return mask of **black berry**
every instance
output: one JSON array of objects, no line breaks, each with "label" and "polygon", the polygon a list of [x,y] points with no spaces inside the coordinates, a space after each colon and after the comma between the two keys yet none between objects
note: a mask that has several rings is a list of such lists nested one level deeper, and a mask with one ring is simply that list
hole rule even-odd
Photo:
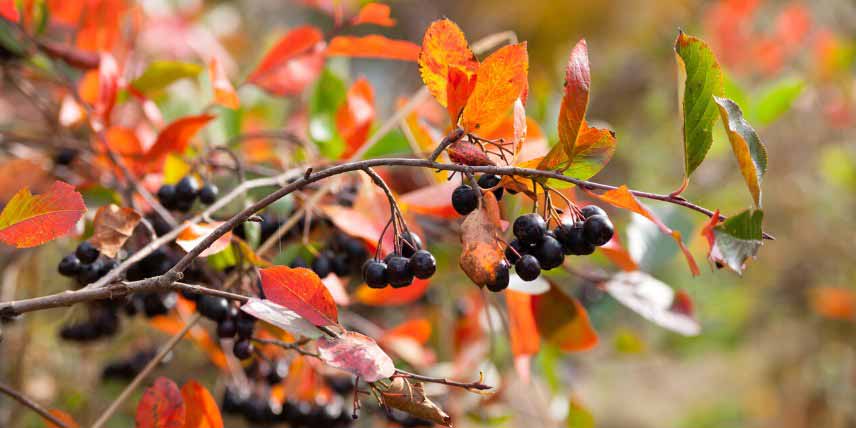
[{"label": "black berry", "polygon": [[422,249],[422,239],[416,234],[408,231],[400,234],[400,240],[404,242],[401,243],[401,255],[404,257],[410,257],[417,251]]},{"label": "black berry", "polygon": [[78,274],[81,268],[81,264],[78,258],[74,254],[70,254],[62,258],[58,266],[58,272],[62,275],[68,277],[74,276]]},{"label": "black berry", "polygon": [[509,263],[514,264],[520,259],[521,255],[526,254],[526,252],[524,248],[517,239],[515,239],[509,242],[505,250],[505,256]]},{"label": "black berry", "polygon": [[94,262],[98,257],[100,255],[100,251],[93,244],[88,241],[82,241],[76,249],[75,254],[81,263],[86,264],[90,264]]},{"label": "black berry", "polygon": [[363,277],[369,287],[374,288],[384,288],[388,284],[387,275],[387,265],[383,262],[375,260],[368,260],[363,267]]},{"label": "black berry", "polygon": [[247,359],[251,357],[253,352],[253,345],[249,339],[243,339],[235,342],[233,349],[233,353],[235,357],[241,360]]},{"label": "black berry", "polygon": [[176,197],[177,201],[186,201],[191,203],[197,196],[200,190],[199,185],[195,177],[189,175],[184,177],[176,184],[175,189]]},{"label": "black berry", "polygon": [[493,187],[493,192],[497,200],[501,199],[503,195],[504,188],[498,186],[501,180],[501,176],[493,174],[484,174],[479,178],[478,183],[479,187],[486,189],[492,189]]},{"label": "black berry", "polygon": [[208,183],[202,187],[199,192],[199,198],[200,202],[206,205],[211,205],[216,201],[219,191],[218,187],[212,183]]},{"label": "black berry", "polygon": [[558,240],[551,236],[547,235],[540,243],[535,246],[532,253],[538,261],[542,269],[549,270],[559,266],[563,263],[564,259],[563,249]]},{"label": "black berry", "polygon": [[158,189],[157,196],[158,199],[163,206],[168,209],[175,209],[176,205],[176,190],[175,186],[171,185],[163,185]]},{"label": "black berry", "polygon": [[588,255],[594,253],[595,246],[584,237],[583,230],[583,222],[576,222],[574,225],[564,224],[557,228],[555,233],[562,245],[565,254],[574,255]]},{"label": "black berry", "polygon": [[347,254],[338,254],[333,257],[331,261],[331,266],[333,273],[340,277],[344,277],[350,275],[350,266]]},{"label": "black berry", "polygon": [[64,147],[59,150],[56,154],[54,160],[56,164],[66,166],[71,164],[77,156],[78,152],[77,150],[72,148]]},{"label": "black berry", "polygon": [[197,302],[197,311],[203,316],[214,321],[221,321],[227,318],[229,310],[228,300],[222,297],[207,295],[202,295]]},{"label": "black berry", "polygon": [[478,191],[466,184],[459,186],[453,191],[452,198],[452,205],[456,212],[457,212],[461,215],[467,215],[477,208],[479,196]]},{"label": "black berry", "polygon": [[588,218],[594,215],[602,215],[607,217],[607,213],[603,209],[598,206],[594,205],[587,205],[580,210],[584,217]]},{"label": "black berry", "polygon": [[515,270],[520,278],[525,281],[533,281],[540,275],[541,269],[540,263],[538,261],[533,255],[525,255],[515,263]]},{"label": "black berry", "polygon": [[521,244],[526,245],[536,244],[543,239],[547,231],[547,226],[545,220],[539,215],[535,213],[531,213],[518,217],[513,224],[513,234],[517,237]]},{"label": "black berry", "polygon": [[192,208],[193,204],[193,199],[177,199],[174,208],[176,210],[183,213],[189,212]]},{"label": "black berry", "polygon": [[425,250],[419,250],[410,257],[409,263],[409,267],[413,274],[416,278],[425,279],[430,278],[436,271],[436,261],[433,255],[429,252]]},{"label": "black berry", "polygon": [[407,258],[399,256],[392,256],[387,262],[387,277],[390,284],[395,288],[400,288],[411,284],[413,280],[414,276],[413,272],[409,269],[409,261]]},{"label": "black berry", "polygon": [[217,334],[219,338],[225,339],[234,337],[237,333],[237,325],[235,320],[230,319],[226,319],[217,323]]},{"label": "black berry", "polygon": [[510,278],[509,270],[509,266],[503,259],[496,268],[495,275],[493,281],[487,283],[486,285],[489,290],[495,292],[499,292],[503,290],[508,287]]},{"label": "black berry", "polygon": [[247,339],[251,337],[253,333],[255,325],[255,319],[247,316],[239,316],[236,321],[237,329],[237,334],[239,338],[243,339]]},{"label": "black berry", "polygon": [[324,253],[320,253],[313,261],[311,267],[314,272],[321,278],[324,278],[330,274],[332,269],[330,257]]},{"label": "black berry", "polygon": [[86,285],[97,281],[101,276],[102,262],[96,261],[90,264],[81,264],[81,265],[76,277],[78,281],[81,285]]},{"label": "black berry", "polygon": [[614,233],[614,228],[608,217],[600,215],[594,215],[586,219],[583,226],[583,233],[586,240],[596,246],[601,246],[607,243],[612,237]]}]

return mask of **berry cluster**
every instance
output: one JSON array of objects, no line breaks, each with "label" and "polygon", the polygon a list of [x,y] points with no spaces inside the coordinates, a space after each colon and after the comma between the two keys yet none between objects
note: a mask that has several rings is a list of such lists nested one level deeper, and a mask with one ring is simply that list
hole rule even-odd
[{"label": "berry cluster", "polygon": [[74,253],[66,256],[61,260],[58,266],[59,273],[63,276],[76,278],[78,284],[82,286],[96,281],[118,265],[116,261],[106,258],[100,258],[100,250],[88,241],[84,241],[79,244]]},{"label": "berry cluster", "polygon": [[604,245],[612,238],[614,231],[613,225],[604,211],[599,207],[591,205],[580,210],[584,220],[573,223],[562,223],[553,230],[549,230],[546,221],[539,215],[535,213],[526,214],[517,218],[513,224],[513,232],[516,239],[509,242],[505,252],[506,259],[513,264],[518,275],[524,281],[536,280],[542,270],[550,270],[563,264],[565,255],[588,255],[593,253],[596,246]]},{"label": "berry cluster", "polygon": [[256,319],[238,308],[225,298],[211,295],[196,295],[196,310],[202,316],[217,323],[217,336],[221,339],[228,339],[237,338],[233,345],[233,353],[235,357],[241,360],[249,359],[253,355],[254,347],[251,340],[255,327]]},{"label": "berry cluster", "polygon": [[[318,404],[302,401],[286,401],[281,405],[274,403],[262,394],[243,394],[235,388],[227,387],[224,393],[221,405],[222,411],[226,414],[241,415],[251,423],[264,424],[286,423],[293,427],[316,428],[343,428],[351,426],[353,422],[350,411],[346,406],[346,401],[345,397],[351,395],[353,387],[352,382],[348,378],[347,387],[343,385],[335,386],[344,382],[332,381],[328,379],[328,385],[339,395],[334,395],[323,404]],[[277,382],[271,383],[269,377],[263,366],[251,366],[247,368],[249,377],[258,377],[258,371],[271,386],[282,381],[287,373],[287,365],[285,372],[275,376]],[[267,369],[267,373],[272,373],[271,369]]]},{"label": "berry cluster", "polygon": [[395,288],[405,287],[411,284],[415,278],[424,279],[430,278],[436,272],[436,261],[434,257],[429,251],[422,249],[422,241],[417,234],[407,231],[397,237],[398,242],[396,246],[399,250],[390,253],[381,261],[375,258],[367,261],[363,266],[363,278],[370,288],[385,288],[388,284]]},{"label": "berry cluster", "polygon": [[[453,208],[461,215],[467,215],[473,211],[478,207],[478,203],[480,196],[480,190],[475,189],[466,184],[462,184],[454,190],[451,199]],[[500,175],[484,174],[478,178],[478,186],[482,189],[491,189],[497,200],[501,199],[504,193],[504,188],[499,186],[501,179]]]},{"label": "berry cluster", "polygon": [[[330,274],[334,273],[341,278],[350,276],[351,274],[359,272],[361,267],[366,260],[368,256],[364,243],[360,240],[341,233],[336,233],[330,240],[325,249],[318,254],[309,266],[319,277],[323,279]],[[291,263],[291,267],[307,267],[304,259],[298,257]]]},{"label": "berry cluster", "polygon": [[203,183],[201,186],[198,179],[192,175],[187,175],[180,180],[176,185],[164,185],[159,188],[157,195],[159,201],[167,210],[175,210],[181,212],[186,212],[190,211],[197,196],[201,203],[208,205],[212,204],[216,201],[219,191],[216,185],[212,183]]}]

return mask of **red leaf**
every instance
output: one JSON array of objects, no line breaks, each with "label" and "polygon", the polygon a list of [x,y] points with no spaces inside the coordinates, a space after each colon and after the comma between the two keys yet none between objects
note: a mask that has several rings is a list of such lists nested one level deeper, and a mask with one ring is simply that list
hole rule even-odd
[{"label": "red leaf", "polygon": [[13,22],[18,22],[20,18],[20,14],[17,9],[15,0],[0,0],[0,16]]},{"label": "red leaf", "polygon": [[300,92],[317,77],[323,67],[324,58],[322,50],[323,44],[323,36],[317,28],[310,26],[304,26],[295,29],[283,36],[265,56],[259,66],[250,74],[248,81],[272,93],[283,96],[295,94]]},{"label": "red leaf", "polygon": [[376,58],[409,61],[416,61],[419,54],[419,46],[409,41],[391,39],[378,35],[370,35],[362,37],[352,36],[338,36],[331,39],[326,52],[327,56],[342,56],[366,58]]},{"label": "red leaf", "polygon": [[154,384],[145,391],[137,407],[136,419],[136,428],[183,428],[185,424],[185,404],[180,391],[175,383],[171,380],[160,376],[155,380]]},{"label": "red leaf", "polygon": [[386,27],[390,27],[396,25],[396,20],[390,17],[390,8],[388,5],[380,3],[368,3],[361,8],[357,16],[352,19],[352,25],[369,24],[373,24]]},{"label": "red leaf", "polygon": [[329,291],[313,271],[303,268],[289,268],[282,265],[260,270],[263,291],[267,299],[290,309],[317,326],[337,325],[338,310]]},{"label": "red leaf", "polygon": [[218,405],[211,393],[203,386],[195,380],[189,380],[181,389],[181,394],[185,404],[186,414],[184,428],[223,428],[224,425]]},{"label": "red leaf", "polygon": [[446,92],[447,109],[452,123],[457,124],[461,114],[467,102],[475,87],[477,76],[476,74],[470,74],[458,67],[449,67],[447,81]]},{"label": "red leaf", "polygon": [[232,84],[226,75],[222,65],[216,57],[212,57],[209,63],[209,70],[210,78],[214,95],[214,101],[218,104],[231,109],[237,109],[240,103],[238,96]]},{"label": "red leaf", "polygon": [[550,292],[539,295],[531,296],[532,304],[532,311],[535,315],[538,331],[543,339],[556,345],[562,350],[571,352],[589,350],[598,344],[598,337],[591,324],[586,310],[577,299],[568,295],[558,288],[555,284],[551,284]]},{"label": "red leaf", "polygon": [[431,335],[432,329],[430,321],[424,318],[419,318],[406,321],[393,328],[386,331],[384,335],[384,340],[393,337],[408,337],[423,345],[428,341]]},{"label": "red leaf", "polygon": [[158,163],[170,152],[181,154],[186,150],[191,140],[201,128],[215,117],[212,115],[204,114],[196,116],[188,116],[177,120],[173,122],[160,132],[154,145],[150,147],[145,156],[148,161]]},{"label": "red leaf", "polygon": [[27,187],[20,190],[8,203],[0,214],[0,241],[18,248],[27,248],[40,245],[64,235],[70,231],[87,210],[82,197],[71,185],[57,180],[45,193],[38,195],[32,195]]},{"label": "red leaf", "polygon": [[317,342],[318,352],[321,359],[330,366],[344,370],[362,378],[365,382],[372,382],[391,377],[395,372],[395,367],[392,360],[377,344],[372,338],[355,332],[349,331],[335,338],[321,337]]},{"label": "red leaf", "polygon": [[362,76],[348,90],[345,103],[339,108],[336,114],[336,127],[345,141],[346,147],[340,158],[348,160],[365,143],[375,116],[374,93],[369,81]]},{"label": "red leaf", "polygon": [[674,231],[668,227],[652,213],[649,209],[639,202],[626,186],[622,186],[599,195],[586,191],[591,195],[614,206],[632,211],[645,217],[654,223],[663,233],[672,237],[676,242],[684,254],[693,275],[699,275],[700,271],[692,255],[682,241],[680,232]]}]

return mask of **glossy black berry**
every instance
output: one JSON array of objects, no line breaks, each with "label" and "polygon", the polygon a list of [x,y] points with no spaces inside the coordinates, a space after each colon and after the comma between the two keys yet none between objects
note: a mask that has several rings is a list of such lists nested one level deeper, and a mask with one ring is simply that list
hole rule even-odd
[{"label": "glossy black berry", "polygon": [[387,265],[383,262],[375,260],[369,260],[364,264],[363,271],[363,277],[369,287],[374,288],[384,288],[388,284],[387,275]]},{"label": "glossy black berry", "polygon": [[419,250],[410,257],[409,263],[409,267],[413,274],[416,278],[425,279],[430,278],[436,271],[436,261],[433,255],[429,252],[425,250]]},{"label": "glossy black berry", "polygon": [[62,275],[68,277],[74,276],[78,274],[81,267],[81,263],[77,257],[73,254],[69,254],[62,259],[61,260],[58,266],[58,272]]},{"label": "glossy black berry", "polygon": [[606,212],[598,206],[594,205],[587,205],[580,210],[584,217],[588,218],[594,215],[600,215],[608,217]]},{"label": "glossy black berry", "polygon": [[175,209],[176,205],[176,190],[175,186],[171,185],[164,185],[159,188],[157,193],[157,197],[159,201],[165,208],[170,209]]},{"label": "glossy black berry", "polygon": [[88,264],[92,263],[97,259],[100,254],[100,251],[93,244],[88,241],[82,241],[78,246],[75,251],[75,255],[79,260],[82,264]]},{"label": "glossy black berry", "polygon": [[245,360],[251,357],[253,352],[253,345],[249,339],[245,339],[236,341],[233,347],[233,353],[235,357],[241,360]]},{"label": "glossy black berry", "polygon": [[161,315],[166,315],[175,303],[174,297],[167,296],[163,296],[157,293],[152,293],[144,295],[143,299],[143,304],[144,314],[149,318]]},{"label": "glossy black berry", "polygon": [[54,160],[56,164],[66,166],[71,164],[77,156],[78,152],[76,149],[66,147],[60,149],[56,154]]},{"label": "glossy black berry", "polygon": [[239,316],[236,321],[237,327],[237,334],[239,338],[243,339],[247,339],[252,337],[255,326],[255,319],[249,317],[243,316]]},{"label": "glossy black berry", "polygon": [[535,213],[530,213],[519,217],[514,221],[513,228],[513,234],[517,237],[521,244],[526,245],[536,244],[543,239],[547,231],[547,226],[545,220],[539,215]]},{"label": "glossy black berry", "polygon": [[503,290],[508,287],[510,279],[509,269],[509,265],[503,260],[496,268],[495,272],[495,276],[493,281],[487,283],[486,286],[489,290],[495,292],[499,292]]},{"label": "glossy black berry", "polygon": [[198,195],[200,202],[206,205],[210,205],[216,202],[217,197],[219,193],[218,187],[212,183],[206,183],[200,190]]},{"label": "glossy black berry", "polygon": [[347,254],[336,254],[331,260],[331,264],[332,272],[340,277],[344,277],[349,275],[351,271],[351,266],[349,262]]},{"label": "glossy black berry", "polygon": [[118,261],[111,259],[106,260],[98,266],[98,277],[102,277],[118,266]]},{"label": "glossy black berry", "polygon": [[224,392],[223,398],[221,402],[221,408],[224,413],[231,414],[235,414],[240,413],[242,408],[244,404],[245,398],[240,395],[236,389],[230,387],[227,387]]},{"label": "glossy black berry", "polygon": [[237,333],[237,324],[235,320],[231,319],[226,319],[217,323],[217,334],[219,338],[225,339],[234,337]]},{"label": "glossy black berry", "polygon": [[409,269],[409,261],[407,258],[400,256],[392,256],[387,262],[387,279],[392,287],[397,288],[404,287],[412,283],[414,276],[413,272]]},{"label": "glossy black berry", "polygon": [[596,247],[584,237],[583,228],[583,222],[577,222],[572,225],[563,225],[556,229],[556,235],[562,244],[565,254],[574,255],[588,255],[593,253]]},{"label": "glossy black berry", "polygon": [[193,199],[176,199],[175,205],[173,209],[183,213],[189,212],[193,206]]},{"label": "glossy black berry", "polygon": [[229,307],[228,300],[222,297],[207,295],[202,295],[197,302],[197,311],[203,316],[214,321],[221,321],[227,318],[229,311]]},{"label": "glossy black berry", "polygon": [[532,253],[538,261],[543,270],[549,270],[559,266],[563,263],[564,259],[563,249],[559,241],[552,236],[547,235],[540,243],[535,246]]},{"label": "glossy black berry", "polygon": [[505,250],[505,256],[509,263],[514,264],[520,259],[521,255],[525,254],[526,252],[523,247],[517,239],[515,239],[509,242]]},{"label": "glossy black berry", "polygon": [[478,180],[478,185],[483,189],[489,189],[494,188],[493,192],[497,200],[501,199],[503,195],[504,188],[500,187],[497,187],[501,180],[501,176],[493,174],[483,174]]},{"label": "glossy black berry", "polygon": [[179,201],[187,201],[192,202],[197,196],[200,190],[199,184],[195,177],[189,175],[182,178],[175,186],[176,200]]},{"label": "glossy black berry", "polygon": [[82,342],[89,341],[99,338],[99,332],[96,326],[92,323],[88,321],[82,321],[84,322],[62,326],[60,333],[60,337],[65,340]]},{"label": "glossy black berry", "polygon": [[329,256],[325,253],[321,253],[314,259],[311,265],[311,269],[321,278],[324,278],[330,274],[332,270],[331,261]]},{"label": "glossy black berry", "polygon": [[423,246],[421,238],[416,234],[409,231],[400,234],[401,246],[401,255],[404,257],[409,257],[413,255],[416,251],[421,250]]},{"label": "glossy black berry", "polygon": [[612,237],[614,233],[614,227],[608,217],[600,215],[594,215],[586,219],[583,226],[583,233],[586,240],[596,246],[601,246],[607,243]]},{"label": "glossy black berry", "polygon": [[478,190],[474,189],[470,186],[466,184],[459,186],[453,191],[452,198],[452,205],[456,212],[457,212],[461,215],[466,215],[470,213],[478,207],[478,203],[479,197]]},{"label": "glossy black berry", "polygon": [[76,277],[78,282],[82,285],[86,285],[97,281],[101,276],[101,269],[103,264],[101,262],[96,260],[96,261],[90,264],[81,264],[78,272]]},{"label": "glossy black berry", "polygon": [[533,281],[540,275],[541,269],[541,265],[535,257],[531,255],[525,255],[515,263],[515,269],[518,276],[525,281]]}]

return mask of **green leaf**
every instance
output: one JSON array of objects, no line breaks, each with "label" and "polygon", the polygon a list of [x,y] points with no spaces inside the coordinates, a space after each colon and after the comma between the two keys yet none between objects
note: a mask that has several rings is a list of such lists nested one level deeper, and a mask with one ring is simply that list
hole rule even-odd
[{"label": "green leaf", "polygon": [[740,275],[745,268],[746,260],[755,256],[762,243],[762,230],[763,212],[759,210],[747,210],[728,219],[724,222],[712,228],[712,232],[704,231],[711,246],[709,256],[712,261],[718,265],[724,265]]},{"label": "green leaf", "polygon": [[796,77],[786,77],[764,88],[758,95],[754,97],[754,101],[747,109],[747,115],[753,123],[763,127],[768,125],[774,122],[790,109],[794,102],[802,92],[805,87],[805,81]]},{"label": "green leaf", "polygon": [[679,105],[683,123],[685,178],[687,179],[703,161],[712,143],[712,130],[717,114],[717,107],[712,96],[723,96],[723,76],[720,66],[710,48],[700,39],[680,32],[675,43],[676,58],[678,67],[679,88]]},{"label": "green leaf", "polygon": [[761,208],[761,182],[767,168],[767,154],[766,149],[754,129],[743,117],[742,112],[737,104],[730,99],[715,97],[714,98],[719,107],[723,123],[741,172],[753,198],[756,207]]},{"label": "green leaf", "polygon": [[592,414],[575,399],[570,400],[566,427],[571,428],[594,428],[595,422]]},{"label": "green leaf", "polygon": [[141,76],[131,82],[131,85],[138,90],[144,92],[154,92],[163,89],[178,80],[186,78],[195,78],[204,68],[200,65],[191,63],[163,60],[165,61],[155,61],[151,63]]},{"label": "green leaf", "polygon": [[316,144],[323,155],[328,158],[337,158],[344,149],[345,145],[335,126],[335,114],[340,105],[345,102],[347,88],[345,82],[330,70],[325,68],[321,74],[313,89],[309,102],[310,117],[309,122],[309,137]]}]

